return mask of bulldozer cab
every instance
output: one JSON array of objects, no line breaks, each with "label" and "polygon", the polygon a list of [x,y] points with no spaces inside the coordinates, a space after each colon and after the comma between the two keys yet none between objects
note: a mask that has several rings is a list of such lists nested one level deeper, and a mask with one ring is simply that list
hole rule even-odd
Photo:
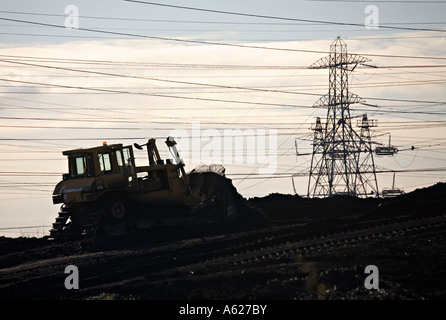
[{"label": "bulldozer cab", "polygon": [[57,185],[53,194],[53,203],[81,203],[87,201],[93,201],[106,190],[125,189],[131,188],[136,186],[137,182],[136,172],[132,146],[124,146],[121,144],[108,145],[104,142],[103,146],[83,149],[77,149],[65,151],[62,154],[68,156],[68,173],[62,176],[62,181]]},{"label": "bulldozer cab", "polygon": [[118,174],[126,178],[129,183],[136,180],[135,165],[132,147],[130,146],[124,146],[121,144],[107,145],[105,142],[102,147],[98,147],[86,149],[79,149],[66,151],[62,153],[68,156],[69,171],[68,175],[64,175],[64,180],[85,178],[90,177],[97,177]]},{"label": "bulldozer cab", "polygon": [[[142,200],[158,199],[164,201],[170,201],[183,202],[185,197],[192,197],[185,174],[182,161],[178,156],[176,165],[171,159],[162,160],[155,143],[155,139],[151,139],[146,143],[150,166],[136,166],[132,146],[124,146],[120,144],[107,145],[105,141],[102,146],[64,151],[63,155],[68,156],[68,174],[63,174],[63,181],[57,185],[53,194],[53,203],[82,203],[95,201],[107,193],[123,191],[132,192]],[[168,141],[169,147],[174,149],[178,155],[173,138]],[[142,149],[142,145],[135,144],[136,149]]]}]

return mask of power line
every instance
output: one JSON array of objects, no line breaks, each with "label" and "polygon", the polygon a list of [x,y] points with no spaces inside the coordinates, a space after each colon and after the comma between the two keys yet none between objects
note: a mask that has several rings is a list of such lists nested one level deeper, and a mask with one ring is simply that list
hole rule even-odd
[{"label": "power line", "polygon": [[[108,60],[86,59],[74,59],[50,57],[24,56],[22,55],[6,55],[0,54],[0,57],[4,58],[3,62],[19,64],[21,63],[26,66],[63,68],[61,67],[49,66],[45,65],[31,64],[27,65],[24,61],[31,62],[40,62],[63,63],[70,64],[74,63],[92,65],[103,65],[110,66],[114,71],[116,66],[131,67],[133,66],[139,68],[142,66],[153,67],[158,67],[179,68],[182,70],[185,68],[196,69],[194,68],[205,69],[238,69],[255,70],[262,69],[269,70],[273,69],[294,70],[306,70],[311,71],[308,66],[290,65],[252,65],[230,64],[210,64],[157,62],[124,61]],[[428,64],[424,65],[385,65],[373,66],[373,68],[384,69],[396,69],[419,68],[445,68],[446,65],[438,64]],[[370,69],[370,66],[364,66],[358,65],[355,69]],[[387,57],[395,57],[390,55]]]},{"label": "power line", "polygon": [[59,88],[77,89],[81,90],[96,91],[104,93],[125,94],[131,94],[147,96],[152,96],[168,98],[180,99],[195,100],[215,102],[235,103],[242,104],[262,105],[269,106],[289,106],[303,108],[314,108],[306,105],[293,105],[287,104],[269,103],[261,102],[243,101],[237,100],[217,99],[194,97],[189,97],[172,95],[160,94],[147,93],[139,92],[133,92],[121,90],[101,89],[84,87],[80,86],[72,86],[56,84],[50,84],[46,83],[25,81],[15,80],[0,78],[0,81],[5,81],[19,83],[34,84]]},{"label": "power line", "polygon": [[126,130],[130,131],[135,130],[139,131],[142,129],[138,128],[116,127],[80,127],[58,126],[40,126],[20,125],[0,125],[0,128],[13,128],[34,129],[65,129],[72,130],[76,129],[81,130]]},{"label": "power line", "polygon": [[134,66],[138,67],[143,66],[156,66],[169,67],[186,68],[184,67],[193,68],[200,68],[245,69],[287,69],[285,70],[294,69],[308,69],[308,66],[282,65],[245,65],[223,64],[188,64],[184,63],[150,62],[124,61],[88,59],[73,59],[49,57],[23,56],[13,55],[0,55],[0,56],[5,58],[12,63],[13,60],[23,61],[21,60],[40,62],[65,63],[75,63],[92,65],[109,65],[113,66],[117,65],[126,67],[130,66]]},{"label": "power line", "polygon": [[[5,57],[1,61],[6,63],[17,64],[26,66],[52,68],[57,69],[75,71],[79,71],[79,70],[67,68],[37,64],[31,64],[32,61],[37,62],[66,63],[73,63],[93,65],[122,66],[128,67],[131,66],[139,67],[143,66],[154,67],[180,68],[181,69],[188,68],[193,69],[197,68],[202,69],[231,69],[254,70],[272,70],[270,69],[279,70],[307,70],[312,71],[307,66],[287,65],[256,65],[212,64],[196,64],[176,63],[160,62],[162,63],[148,62],[120,61],[106,60],[78,59],[64,59],[52,57],[51,58],[28,56],[6,55],[0,55],[0,57]],[[428,64],[424,65],[385,65],[373,66],[373,68],[384,69],[399,69],[422,68],[445,68],[446,65],[442,64]],[[108,73],[103,73],[96,71],[97,75],[115,75]],[[359,65],[356,69],[360,69],[362,68],[369,69],[369,66],[363,66]],[[154,79],[141,77],[143,79]],[[84,71],[87,72],[94,72],[92,71]]]},{"label": "power line", "polygon": [[[437,0],[375,0],[372,2],[381,3],[393,3],[412,4],[446,4],[446,2],[445,1]],[[306,0],[304,1],[315,2],[337,2],[356,3],[368,3],[371,1],[369,0]]]},{"label": "power line", "polygon": [[[33,66],[47,68],[93,74],[97,74],[109,76],[139,79],[155,81],[193,85],[231,89],[238,89],[254,91],[269,92],[280,93],[299,94],[315,96],[320,96],[320,94],[291,91],[285,91],[266,89],[243,87],[237,86],[217,85],[213,84],[183,81],[163,79],[147,77],[132,76],[119,74],[84,70],[36,64],[5,60],[0,60],[4,62],[16,64]],[[119,90],[105,89],[80,87],[78,86],[69,86],[54,84],[50,84],[35,82],[12,80],[2,79],[0,78],[1,81],[7,81],[30,84],[34,84],[57,87],[77,89],[113,93],[119,93],[136,94],[175,98],[201,100],[240,103],[246,103],[250,104],[253,102],[243,102],[231,100],[215,99],[192,97],[182,97],[170,95],[156,94],[136,92],[131,92]],[[369,98],[371,97],[365,99],[389,101],[411,102],[422,103],[446,103],[446,102],[414,100],[412,99],[400,99],[378,98]],[[266,105],[282,105],[280,104],[268,104]],[[308,108],[308,106],[298,106],[304,108]],[[263,103],[253,103],[256,104],[265,104]]]},{"label": "power line", "polygon": [[24,117],[12,117],[0,116],[0,119],[11,120],[25,120],[46,121],[56,121],[77,122],[85,122],[106,123],[127,123],[131,124],[140,123],[135,121],[119,120],[114,120],[84,119],[72,119],[56,118]]},{"label": "power line", "polygon": [[[150,39],[168,41],[188,43],[234,47],[243,48],[258,49],[282,51],[309,53],[323,53],[327,55],[328,51],[285,48],[270,47],[247,45],[219,42],[175,38],[151,36],[130,33],[116,32],[79,27],[77,30],[83,31],[117,35],[121,35],[133,37]],[[441,57],[413,56],[395,55],[373,54],[364,54],[365,56],[386,57],[400,58],[419,59],[446,60],[446,57]],[[65,26],[25,20],[4,18],[0,16],[0,20],[16,22],[37,25],[59,28],[66,29]],[[438,30],[436,31],[446,32],[446,30]]]},{"label": "power line", "polygon": [[[278,22],[249,22],[227,21],[203,20],[183,20],[161,19],[130,18],[98,16],[80,15],[80,18],[85,19],[110,20],[123,21],[153,22],[179,23],[202,24],[213,24],[246,25],[271,25],[288,26],[292,25],[299,26],[306,25],[310,26],[315,25],[319,25],[319,23],[310,23]],[[37,16],[56,17],[62,17],[66,18],[66,15],[60,14],[38,13],[33,12],[13,11],[0,10],[0,13],[14,14],[25,15]],[[385,24],[392,25],[406,25],[404,24],[416,25],[445,24],[446,22],[440,21],[431,21],[427,22],[388,22]],[[424,1],[424,0],[419,3],[429,3],[429,1]],[[379,2],[392,2],[394,1],[389,1],[376,1]],[[439,3],[445,3],[440,1],[439,1]],[[362,2],[368,2],[367,0]]]},{"label": "power line", "polygon": [[[326,87],[326,85],[281,85],[271,86],[249,87],[234,87],[220,88],[223,90],[213,91],[205,90],[201,91],[194,89],[202,89],[203,86],[214,86],[209,84],[204,84],[201,86],[165,87],[157,87],[155,92],[159,91],[162,92],[168,90],[170,94],[197,94],[202,93],[213,94],[255,91],[259,91],[288,94],[309,94],[308,92],[304,93],[298,91],[303,89],[308,90],[319,90]],[[446,80],[434,80],[405,81],[398,81],[376,82],[356,85],[355,88],[376,88],[383,87],[408,86],[435,85],[442,85],[446,84]],[[147,87],[113,86],[94,86],[94,88],[101,89],[123,89],[130,90],[128,89],[136,90],[147,89]],[[37,89],[41,86],[31,86],[14,86],[15,89],[21,88],[28,89]],[[39,91],[39,93],[54,94],[69,94],[69,92],[45,92]],[[268,88],[294,88],[289,90],[272,90]],[[9,88],[11,87],[7,85],[0,85],[0,87]],[[24,93],[22,91],[15,93]],[[173,90],[180,90],[178,91],[171,91]],[[236,89],[231,91],[230,89]]]},{"label": "power line", "polygon": [[285,91],[266,89],[243,87],[237,86],[219,85],[206,83],[202,83],[186,81],[172,80],[164,79],[149,77],[145,77],[126,75],[111,73],[100,72],[96,71],[92,71],[77,69],[52,66],[37,64],[26,63],[24,62],[12,61],[1,59],[0,61],[2,62],[15,64],[32,66],[46,68],[76,72],[86,73],[91,74],[95,74],[107,76],[128,78],[154,81],[163,82],[173,83],[202,86],[219,88],[230,89],[237,89],[266,92],[284,93],[291,94],[319,95],[311,93],[303,93],[297,92]]},{"label": "power line", "polygon": [[[360,27],[364,27],[364,24],[332,21],[319,20],[303,19],[274,16],[246,13],[227,11],[201,8],[182,6],[143,1],[131,0],[126,0],[124,1],[149,5],[188,10],[230,15],[249,17],[278,20],[300,22],[305,22],[321,24],[332,25],[355,26]],[[446,30],[438,29],[425,29],[421,28],[401,27],[384,25],[380,25],[379,27],[385,29],[403,30],[420,31],[446,32]]]},{"label": "power line", "polygon": [[[139,92],[135,92],[120,90],[102,89],[77,86],[73,86],[26,81],[6,79],[0,77],[0,81],[3,81],[19,83],[34,84],[52,87],[84,90],[93,91],[97,91],[105,93],[126,94],[130,94],[161,97],[168,98],[192,100],[196,100],[216,102],[234,103],[243,104],[262,105],[271,106],[304,108],[311,109],[315,109],[315,107],[306,105],[284,104],[262,102],[242,101],[238,100],[216,99],[212,98],[190,97],[163,94],[159,94]],[[446,102],[440,101],[412,100],[414,99],[396,99],[386,98],[366,97],[366,99],[389,101],[408,102],[423,103],[446,104]],[[410,111],[405,112],[403,111],[397,111],[377,109],[373,110],[374,111],[394,113],[408,113],[431,114],[446,114],[442,112]],[[319,94],[309,93],[300,93],[303,94],[320,96]],[[358,110],[371,110],[369,109],[355,109]]]},{"label": "power line", "polygon": [[[323,53],[322,51],[297,49],[280,48],[257,46],[236,44],[224,43],[207,41],[197,40],[193,40],[174,38],[151,36],[128,33],[107,31],[88,28],[82,28],[80,27],[76,30],[91,32],[134,37],[158,40],[188,43],[211,45],[226,46],[244,48],[259,49],[272,50],[294,52],[317,53]],[[65,26],[25,20],[4,18],[5,17],[0,17],[0,20],[16,22],[51,27],[66,29]]]},{"label": "power line", "polygon": [[0,228],[1,231],[10,230],[26,229],[37,228],[47,228],[52,227],[49,225],[40,225],[36,226],[29,226],[13,227],[6,227]]},{"label": "power line", "polygon": [[[291,174],[287,171],[293,171],[294,167],[284,172],[280,173],[274,173],[266,174],[249,172],[251,173],[226,173],[226,175],[231,176],[237,177],[242,176],[249,176],[245,179],[253,178],[260,179],[269,179],[272,177],[276,177],[283,178],[295,176],[307,176],[310,172],[304,172]],[[376,173],[402,173],[425,172],[442,172],[446,171],[446,167],[445,167],[429,168],[407,169],[399,169],[395,170],[391,169],[380,169],[376,170]],[[50,172],[46,172],[14,171],[0,171],[0,175],[21,176],[21,175],[38,176],[59,176],[63,173]],[[338,174],[343,174],[342,172]]]}]

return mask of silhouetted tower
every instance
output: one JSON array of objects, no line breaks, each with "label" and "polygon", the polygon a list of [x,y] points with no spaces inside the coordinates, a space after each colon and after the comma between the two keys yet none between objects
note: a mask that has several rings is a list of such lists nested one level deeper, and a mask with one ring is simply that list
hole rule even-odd
[{"label": "silhouetted tower", "polygon": [[370,60],[359,55],[347,53],[347,46],[339,37],[330,45],[330,55],[315,62],[308,68],[315,69],[329,68],[329,93],[321,97],[313,106],[327,108],[327,117],[324,124],[318,116],[315,123],[311,128],[314,132],[313,147],[307,196],[318,197],[325,197],[337,194],[345,194],[355,196],[379,196],[371,143],[370,128],[377,125],[374,120],[369,120],[365,113],[357,123],[361,129],[359,134],[354,130],[350,113],[350,105],[356,103],[364,103],[363,99],[356,95],[349,92],[348,79],[348,74],[354,70],[358,64],[362,64]]}]

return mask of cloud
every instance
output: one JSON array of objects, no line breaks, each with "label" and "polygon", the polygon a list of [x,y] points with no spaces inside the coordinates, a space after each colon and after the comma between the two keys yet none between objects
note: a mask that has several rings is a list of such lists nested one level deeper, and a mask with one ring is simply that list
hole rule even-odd
[{"label": "cloud", "polygon": [[[18,151],[1,155],[11,158],[47,158],[60,159],[52,161],[11,161],[3,163],[3,171],[46,171],[64,172],[67,166],[61,154],[63,150],[75,147],[87,147],[102,143],[104,138],[116,138],[109,142],[124,142],[118,138],[134,138],[164,137],[176,130],[185,130],[191,134],[193,124],[199,122],[203,129],[216,130],[221,133],[225,129],[277,129],[277,171],[292,173],[309,169],[309,157],[295,157],[295,137],[302,153],[311,151],[312,133],[309,129],[316,116],[326,117],[326,109],[311,109],[320,94],[328,93],[328,70],[311,70],[292,67],[306,67],[326,54],[253,49],[225,46],[189,44],[152,40],[131,39],[125,40],[79,41],[51,44],[18,45],[0,49],[1,59],[7,56],[39,57],[44,59],[22,59],[9,57],[8,59],[33,64],[97,72],[96,74],[31,66],[17,65],[1,62],[5,79],[52,84],[76,88],[59,88],[6,82],[1,94],[0,116],[36,118],[51,118],[56,120],[0,120],[1,125],[40,126],[42,128],[0,128],[1,138],[25,139],[21,141],[1,141],[0,151]],[[350,79],[352,92],[367,97],[445,101],[444,84],[420,86],[376,86],[366,87],[367,83],[442,80],[441,68],[423,69],[397,69],[387,70],[358,68]],[[413,41],[403,38],[406,33],[392,35],[398,38],[391,41],[379,39],[345,40],[350,53],[368,54],[425,56],[431,53],[440,55],[444,49],[444,38],[429,38]],[[263,183],[259,180],[247,180],[240,183],[239,188],[248,194],[264,195],[273,192],[293,193],[290,178],[269,180]],[[261,46],[270,47],[328,51],[333,38],[324,40],[262,43]],[[391,139],[396,144],[418,143],[421,138],[441,138],[442,131],[426,129],[415,133],[398,131]],[[442,64],[442,61],[383,57],[371,57],[375,65]],[[384,121],[432,119],[427,115],[380,114],[378,109],[370,115]],[[235,165],[231,162],[226,173],[260,172],[260,163]],[[393,106],[404,104],[368,99],[368,103],[377,103],[381,109],[408,110]],[[306,179],[300,178],[297,187],[299,194],[306,194]],[[191,157],[191,163],[186,164],[190,170],[202,161]],[[427,166],[426,159],[417,158],[413,165]],[[55,184],[60,177],[51,176],[44,179]],[[4,181],[22,181],[20,177],[5,177]],[[48,154],[27,154],[31,151],[47,150]],[[362,115],[361,106],[354,106],[355,115]],[[392,159],[386,159],[386,166],[394,165]],[[272,68],[268,66],[288,66],[291,68]],[[76,62],[62,61],[56,59],[74,59]],[[65,129],[76,126],[90,129]],[[146,161],[143,155],[138,155],[140,162]],[[265,89],[263,91],[247,90],[247,88]],[[26,140],[36,138],[61,140]],[[112,76],[99,73],[113,73],[121,76]],[[107,123],[86,120],[112,121]],[[417,104],[407,103],[413,109]],[[423,36],[421,32],[410,36]],[[407,138],[413,135],[413,143]],[[36,183],[42,178],[34,177]],[[431,107],[431,112],[440,109]],[[133,129],[126,132],[125,127]]]}]

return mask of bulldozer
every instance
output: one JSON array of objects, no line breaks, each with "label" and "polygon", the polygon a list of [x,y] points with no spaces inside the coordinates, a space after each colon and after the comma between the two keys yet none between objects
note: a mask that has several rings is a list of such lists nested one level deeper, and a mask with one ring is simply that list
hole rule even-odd
[{"label": "bulldozer", "polygon": [[[186,174],[184,162],[179,155],[175,138],[168,136],[165,142],[173,159],[162,159],[157,148],[156,139],[152,138],[142,145],[136,143],[132,145],[114,144],[109,145],[105,141],[101,146],[64,151],[62,154],[68,157],[68,173],[62,174],[62,180],[55,187],[52,198],[54,204],[62,204],[49,235],[49,239],[62,241],[83,238],[94,238],[101,234],[113,236],[127,234],[132,231],[145,230],[157,227],[221,223],[236,221],[240,217],[239,203],[241,198],[230,180],[225,175],[225,168],[220,165],[202,165]],[[148,160],[149,164],[144,166],[136,166],[133,147],[139,150],[147,149]]]}]

